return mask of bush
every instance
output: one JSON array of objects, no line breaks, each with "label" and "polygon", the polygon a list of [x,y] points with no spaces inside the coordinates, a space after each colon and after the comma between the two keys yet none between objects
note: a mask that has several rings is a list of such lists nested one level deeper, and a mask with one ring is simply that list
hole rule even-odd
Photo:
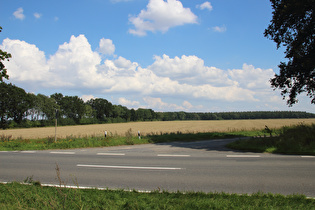
[{"label": "bush", "polygon": [[131,128],[129,129],[128,130],[125,134],[126,140],[126,144],[129,145],[134,145],[133,137],[132,130]]},{"label": "bush", "polygon": [[280,135],[275,137],[240,140],[233,142],[227,145],[227,147],[234,149],[250,151],[259,152],[286,153],[284,154],[306,154],[315,155],[315,124],[310,125],[300,124],[293,126],[287,127],[283,127],[280,131]]},{"label": "bush", "polygon": [[277,143],[279,153],[280,152],[287,152],[285,151],[292,153],[305,151],[306,152],[315,152],[315,124],[310,125],[300,124],[299,125],[288,127],[283,127],[282,132],[279,137],[279,141]]}]

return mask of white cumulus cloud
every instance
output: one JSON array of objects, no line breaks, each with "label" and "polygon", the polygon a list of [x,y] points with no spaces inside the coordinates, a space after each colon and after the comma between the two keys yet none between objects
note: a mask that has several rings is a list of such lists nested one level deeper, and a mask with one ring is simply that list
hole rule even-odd
[{"label": "white cumulus cloud", "polygon": [[136,101],[132,101],[127,99],[123,97],[121,97],[118,99],[118,103],[121,105],[129,107],[138,107],[140,104],[140,102]]},{"label": "white cumulus cloud", "polygon": [[256,90],[257,89],[270,89],[270,85],[269,80],[273,77],[275,73],[272,69],[267,69],[265,70],[260,68],[256,68],[252,65],[249,65],[245,63],[242,68],[243,69],[236,69],[230,70],[228,71],[229,77],[233,80],[238,82],[239,86],[244,88]]},{"label": "white cumulus cloud", "polygon": [[[145,68],[141,68],[139,64],[121,56],[117,58],[102,61],[100,52],[92,50],[90,43],[84,35],[71,36],[70,40],[60,45],[57,51],[46,59],[45,53],[32,44],[18,40],[4,39],[0,48],[14,55],[9,62],[5,61],[11,81],[18,85],[22,83],[22,87],[27,87],[30,92],[43,89],[70,89],[82,93],[82,99],[87,100],[95,95],[107,97],[118,96],[118,102],[122,105],[135,108],[140,106],[162,110],[202,110],[202,106],[195,103],[199,100],[208,101],[220,101],[228,103],[238,101],[250,102],[267,101],[275,95],[270,88],[269,80],[274,74],[274,70],[257,68],[252,65],[245,64],[239,69],[224,70],[206,65],[202,59],[194,55],[177,57],[172,58],[167,55],[155,56],[152,64]],[[176,100],[182,101],[179,103],[172,103]],[[145,106],[139,102],[144,100]]]},{"label": "white cumulus cloud", "polygon": [[41,18],[42,14],[38,13],[34,13],[34,17],[37,19]]},{"label": "white cumulus cloud", "polygon": [[194,85],[199,84],[211,84],[217,86],[233,85],[235,83],[230,79],[228,78],[228,74],[223,70],[221,70],[215,67],[209,67],[204,65],[204,61],[196,56],[188,56],[184,55],[181,57],[177,57],[171,58],[166,55],[161,56],[163,57],[157,56],[154,57],[155,61],[152,65],[148,67],[151,70],[158,76],[168,77],[181,83],[192,84]]},{"label": "white cumulus cloud", "polygon": [[149,108],[156,110],[163,110],[176,111],[180,111],[185,109],[184,107],[173,103],[169,103],[163,102],[161,98],[147,97],[143,98],[144,102],[145,101]]},{"label": "white cumulus cloud", "polygon": [[59,82],[56,84],[71,87],[79,85],[89,85],[96,81],[87,78],[92,78],[98,75],[96,66],[101,62],[101,56],[96,52],[92,51],[91,47],[88,41],[84,35],[79,35],[78,37],[72,36],[69,43],[65,43],[59,46],[58,50],[55,54],[51,56],[48,62],[51,71]]},{"label": "white cumulus cloud", "polygon": [[206,9],[210,11],[213,9],[213,8],[210,2],[207,1],[201,4],[202,5],[197,5],[196,7],[202,10]]},{"label": "white cumulus cloud", "polygon": [[217,32],[221,33],[226,32],[227,29],[225,25],[221,26],[216,26],[211,29],[215,32]]},{"label": "white cumulus cloud", "polygon": [[114,54],[115,50],[115,46],[112,41],[113,40],[102,38],[99,43],[99,52],[105,55],[110,55]]},{"label": "white cumulus cloud", "polygon": [[179,0],[166,0],[168,1],[160,0],[150,0],[148,4],[146,9],[144,9],[136,16],[130,16],[129,19],[130,23],[134,25],[134,29],[130,29],[129,33],[140,36],[145,36],[148,30],[152,32],[160,31],[164,33],[169,30],[169,28],[186,24],[193,23],[191,24],[197,23],[197,16],[188,8],[184,8],[182,4]]},{"label": "white cumulus cloud", "polygon": [[92,95],[82,95],[81,98],[84,102],[86,102],[91,99],[95,99],[96,98]]},{"label": "white cumulus cloud", "polygon": [[8,52],[9,52],[13,55],[9,62],[5,64],[7,68],[10,79],[17,81],[24,84],[29,84],[30,86],[34,86],[38,85],[41,86],[45,84],[47,80],[50,76],[49,67],[46,61],[44,52],[39,50],[35,45],[27,43],[28,42],[17,40],[12,40],[7,38],[3,40],[2,46],[1,48]]},{"label": "white cumulus cloud", "polygon": [[25,19],[25,15],[23,13],[24,11],[22,7],[21,7],[17,9],[13,14],[16,19],[20,19],[21,20]]}]

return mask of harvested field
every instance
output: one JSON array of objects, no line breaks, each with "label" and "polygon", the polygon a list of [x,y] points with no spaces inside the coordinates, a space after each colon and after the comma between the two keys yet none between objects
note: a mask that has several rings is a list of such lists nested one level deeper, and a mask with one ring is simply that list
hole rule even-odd
[{"label": "harvested field", "polygon": [[[212,132],[222,132],[243,130],[264,129],[266,124],[270,128],[279,128],[283,126],[295,125],[300,123],[309,124],[315,123],[315,119],[269,119],[265,120],[259,119],[261,120],[231,120],[209,121],[165,121],[143,122],[131,122],[127,123],[105,124],[72,126],[57,127],[57,138],[64,138],[67,136],[102,136],[105,130],[107,131],[108,135],[125,135],[126,131],[131,128],[135,135],[140,131],[142,135],[151,134],[157,134],[175,132],[179,131],[183,133]],[[33,139],[51,137],[55,135],[55,127],[47,127],[45,128],[33,128],[23,129],[1,130],[0,135],[10,136],[11,134],[13,139],[14,138]]]}]

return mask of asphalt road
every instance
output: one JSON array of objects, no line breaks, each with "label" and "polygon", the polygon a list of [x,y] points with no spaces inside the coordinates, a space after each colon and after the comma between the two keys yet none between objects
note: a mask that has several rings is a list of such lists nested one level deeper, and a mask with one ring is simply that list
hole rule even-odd
[{"label": "asphalt road", "polygon": [[[285,194],[302,194],[315,198],[315,156],[296,156],[238,152],[227,149],[223,145],[233,140],[213,140],[190,143],[178,143],[141,145],[82,149],[64,150],[28,151],[0,152],[0,182],[22,181],[29,177],[44,184],[55,184],[116,189],[124,189],[149,191],[153,190],[182,191],[222,192],[233,193],[254,193],[258,191]],[[60,175],[58,175],[58,166]]]}]

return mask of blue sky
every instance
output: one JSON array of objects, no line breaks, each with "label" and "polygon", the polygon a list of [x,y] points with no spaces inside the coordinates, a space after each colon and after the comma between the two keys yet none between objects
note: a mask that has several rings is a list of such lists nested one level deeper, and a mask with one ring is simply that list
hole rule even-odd
[{"label": "blue sky", "polygon": [[299,96],[300,103],[289,108],[278,91],[273,91],[268,81],[278,70],[277,64],[284,60],[284,49],[277,50],[274,42],[264,37],[263,32],[270,22],[272,13],[270,2],[266,0],[180,0],[58,0],[52,1],[44,0],[0,0],[0,25],[4,28],[0,34],[0,48],[11,53],[13,57],[6,65],[12,83],[30,92],[49,95],[58,92],[68,95],[77,95],[85,100],[98,97],[107,99],[114,104],[119,104],[132,108],[150,108],[156,111],[212,112],[235,111],[285,110],[314,112],[314,107],[306,96]]}]

